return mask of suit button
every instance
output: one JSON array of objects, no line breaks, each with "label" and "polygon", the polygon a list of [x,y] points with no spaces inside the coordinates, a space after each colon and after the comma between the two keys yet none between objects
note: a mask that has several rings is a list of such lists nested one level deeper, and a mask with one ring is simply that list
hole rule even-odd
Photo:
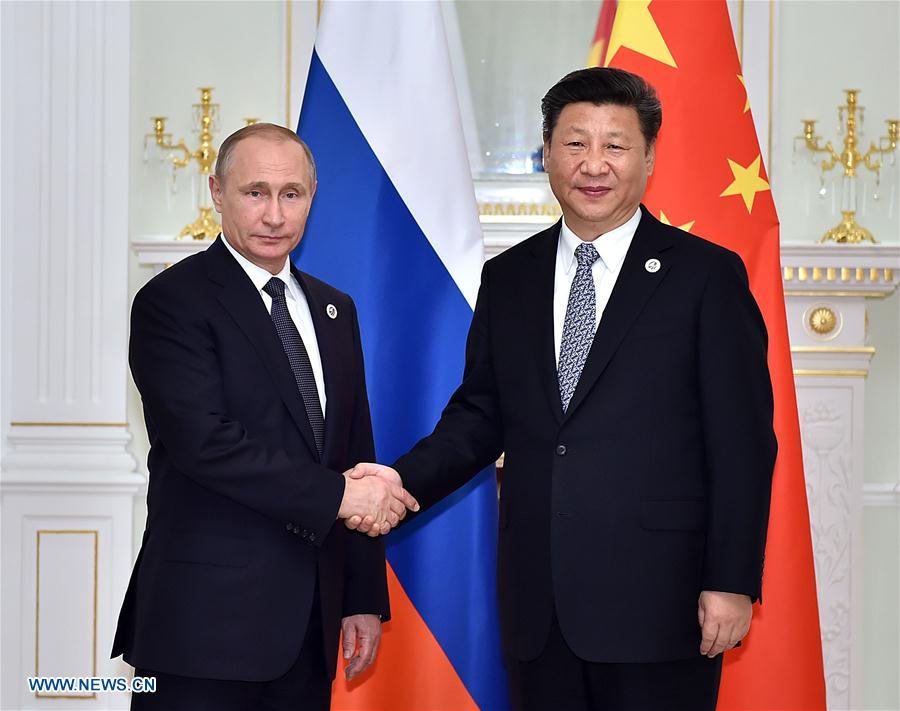
[{"label": "suit button", "polygon": [[298,526],[297,527],[296,525],[292,527],[292,532],[295,534],[299,533],[300,530]]},{"label": "suit button", "polygon": [[316,537],[315,533],[310,533],[308,539],[311,543],[316,541]]},{"label": "suit button", "polygon": [[565,445],[558,445],[556,449],[556,454],[559,456],[565,456],[567,449]]},{"label": "suit button", "polygon": [[293,524],[289,522],[286,526],[286,530],[289,532],[292,532],[294,527],[294,525]]}]

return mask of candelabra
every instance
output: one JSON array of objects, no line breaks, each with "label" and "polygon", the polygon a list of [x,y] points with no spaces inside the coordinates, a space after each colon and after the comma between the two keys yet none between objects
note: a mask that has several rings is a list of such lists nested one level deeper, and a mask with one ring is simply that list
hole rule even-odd
[{"label": "candelabra", "polygon": [[173,144],[171,134],[166,132],[166,117],[152,117],[153,131],[145,136],[145,160],[147,160],[147,149],[151,140],[164,152],[163,159],[171,165],[173,190],[177,168],[187,168],[193,161],[197,163],[202,180],[197,193],[199,215],[197,219],[183,228],[179,235],[179,239],[188,237],[198,240],[207,240],[215,238],[220,231],[220,224],[215,217],[206,185],[208,175],[212,172],[217,153],[212,144],[214,134],[218,129],[219,105],[211,102],[212,87],[202,87],[200,104],[193,104],[194,112],[195,131],[199,132],[199,147],[193,151],[188,148],[183,139]]},{"label": "candelabra", "polygon": [[[856,221],[856,184],[858,170],[863,166],[876,175],[876,190],[874,198],[878,198],[882,160],[886,158],[894,165],[900,120],[894,119],[887,120],[887,135],[879,138],[877,143],[871,143],[869,149],[863,154],[857,149],[865,108],[857,104],[858,90],[850,89],[846,92],[846,104],[838,107],[838,118],[839,132],[845,132],[843,150],[839,153],[835,151],[830,141],[821,146],[821,137],[816,134],[815,128],[816,120],[803,120],[803,135],[798,138],[812,154],[824,153],[826,157],[819,164],[824,195],[824,175],[839,164],[843,167],[842,218],[840,223],[825,233],[819,242],[858,243],[864,241],[876,242],[870,231],[860,226]],[[859,128],[857,128],[857,111],[859,115]]]}]

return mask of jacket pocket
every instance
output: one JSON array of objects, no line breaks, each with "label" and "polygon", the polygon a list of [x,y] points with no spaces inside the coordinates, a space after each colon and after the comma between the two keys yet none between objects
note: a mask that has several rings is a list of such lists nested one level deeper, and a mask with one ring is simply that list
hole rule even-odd
[{"label": "jacket pocket", "polygon": [[706,501],[701,499],[689,500],[645,500],[641,501],[640,520],[642,528],[652,530],[670,530],[701,531],[706,529]]},{"label": "jacket pocket", "polygon": [[166,549],[166,556],[168,561],[204,564],[218,566],[243,567],[248,564],[249,556],[249,544],[247,540],[238,538],[210,534],[181,532],[174,535],[169,539]]}]

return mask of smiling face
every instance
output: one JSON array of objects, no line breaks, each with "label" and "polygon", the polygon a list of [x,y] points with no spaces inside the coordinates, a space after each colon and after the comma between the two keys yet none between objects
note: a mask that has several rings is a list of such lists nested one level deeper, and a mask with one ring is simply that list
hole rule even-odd
[{"label": "smiling face", "polygon": [[209,183],[213,204],[222,217],[222,230],[230,245],[245,258],[273,274],[279,273],[290,253],[301,240],[315,190],[304,150],[299,144],[263,136],[250,136],[236,144],[225,174],[221,179],[210,175]]},{"label": "smiling face", "polygon": [[652,172],[655,158],[654,145],[648,147],[641,130],[637,112],[633,107],[611,104],[597,105],[587,102],[576,102],[564,106],[548,141],[544,145],[544,167],[549,176],[551,189],[559,202],[567,225],[581,239],[590,241],[622,224],[632,217],[644,194],[648,178]]}]

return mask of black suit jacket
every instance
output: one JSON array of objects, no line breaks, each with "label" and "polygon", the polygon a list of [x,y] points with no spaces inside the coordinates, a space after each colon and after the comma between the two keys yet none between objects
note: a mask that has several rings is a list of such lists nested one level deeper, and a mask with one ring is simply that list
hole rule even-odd
[{"label": "black suit jacket", "polygon": [[[374,450],[356,311],[349,296],[300,271],[293,270],[308,300],[323,364],[327,402],[323,456],[319,457],[301,396],[280,340],[259,293],[220,238],[204,252],[183,260],[151,280],[134,298],[129,363],[142,399],[150,442],[147,528],[123,605],[112,653],[138,667],[185,676],[252,681],[270,680],[284,674],[296,660],[302,645],[318,579],[324,632],[323,650],[333,675],[341,617],[362,612],[389,616],[383,543],[349,531],[335,521],[345,485],[340,473],[359,461],[373,459]],[[328,303],[337,307],[336,319],[325,316]]]},{"label": "black suit jacket", "polygon": [[[499,589],[505,651],[516,659],[534,659],[545,645],[554,605],[564,637],[577,656],[594,662],[649,662],[697,656],[700,639],[696,602],[702,589],[759,595],[775,451],[772,390],[767,366],[765,325],[749,289],[744,265],[736,254],[660,222],[644,210],[567,412],[562,412],[556,375],[552,306],[559,223],[486,263],[467,345],[464,379],[432,433],[395,464],[409,490],[426,507],[506,452],[500,502]],[[651,273],[644,264],[655,257],[662,267]]]}]

